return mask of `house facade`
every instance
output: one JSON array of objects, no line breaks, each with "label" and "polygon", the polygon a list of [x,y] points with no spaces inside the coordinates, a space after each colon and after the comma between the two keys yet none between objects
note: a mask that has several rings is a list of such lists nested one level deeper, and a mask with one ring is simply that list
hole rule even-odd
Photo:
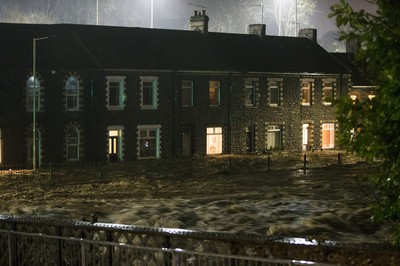
[{"label": "house facade", "polygon": [[[0,94],[0,164],[32,163],[34,146],[38,165],[48,162],[79,161],[117,161],[180,156],[255,153],[267,150],[301,150],[337,148],[335,141],[336,124],[333,103],[335,99],[347,96],[351,79],[351,71],[309,38],[266,36],[259,24],[250,31],[256,34],[209,33],[206,26],[191,31],[75,25],[44,25],[0,24],[1,41]],[[207,16],[200,12],[191,18],[197,23]],[[32,46],[33,39],[37,39],[35,52]],[[37,141],[33,146],[33,135]]]}]

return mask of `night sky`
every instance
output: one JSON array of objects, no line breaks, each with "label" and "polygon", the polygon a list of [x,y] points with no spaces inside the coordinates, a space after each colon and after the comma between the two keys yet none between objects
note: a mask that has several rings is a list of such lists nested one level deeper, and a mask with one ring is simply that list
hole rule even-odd
[{"label": "night sky", "polygon": [[[153,0],[154,6],[153,12],[154,16],[154,28],[177,29],[189,29],[188,22],[194,10],[200,10],[202,5],[206,5],[210,18],[210,31],[213,31],[212,24],[225,19],[216,17],[222,13],[219,10],[225,6],[228,13],[232,11],[232,3],[240,3],[241,7],[264,3],[265,8],[271,8],[272,3],[277,3],[280,1],[284,5],[295,0]],[[72,23],[95,24],[96,0],[37,0],[33,1],[19,0],[0,0],[0,22],[7,21],[14,11],[21,12],[24,17],[28,17],[30,12],[39,12],[49,14],[53,17],[55,23]],[[151,0],[98,0],[100,7],[112,8],[100,15],[100,24],[107,25],[139,27],[150,27],[150,6]],[[318,29],[318,36],[323,36],[326,32],[337,30],[333,19],[328,19],[327,16],[330,6],[340,0],[315,0],[316,4],[316,11],[311,18],[309,27]],[[348,0],[356,10],[362,8],[370,11],[374,11],[374,6],[369,3],[365,0]],[[90,14],[89,22],[81,22],[76,20],[86,16],[85,12]],[[267,23],[267,34],[275,35],[273,31],[268,30],[268,26],[273,27]],[[237,33],[245,33],[245,28],[241,27]],[[82,10],[80,14],[76,14],[78,10]],[[264,12],[266,17],[268,16],[266,9]]]}]

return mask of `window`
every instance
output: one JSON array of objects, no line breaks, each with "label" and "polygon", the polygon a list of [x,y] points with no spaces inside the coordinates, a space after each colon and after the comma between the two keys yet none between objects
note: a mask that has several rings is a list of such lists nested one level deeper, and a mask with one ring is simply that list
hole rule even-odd
[{"label": "window", "polygon": [[124,108],[125,94],[125,80],[124,82],[125,77],[121,76],[108,76],[107,79],[107,104],[108,110],[123,110]]},{"label": "window", "polygon": [[322,100],[324,105],[331,105],[331,104],[334,99],[334,81],[332,80],[324,80],[323,83],[323,88],[322,95],[323,99]]},{"label": "window", "polygon": [[265,147],[269,150],[280,149],[282,148],[282,134],[281,125],[269,125],[267,126],[266,139],[266,143],[267,147]]},{"label": "window", "polygon": [[193,106],[193,82],[191,81],[182,81],[181,84],[181,102],[182,100],[181,106],[184,107],[188,107]]},{"label": "window", "polygon": [[245,105],[248,106],[256,106],[256,103],[257,81],[253,79],[246,79],[245,82]]},{"label": "window", "polygon": [[[33,76],[28,79],[26,86],[26,95],[27,111],[31,111],[35,110],[36,111],[40,111],[41,108],[40,103],[40,82],[38,78],[34,78]],[[35,98],[35,101],[32,100]]]},{"label": "window", "polygon": [[72,76],[71,76],[67,79],[66,84],[66,110],[71,111],[75,111],[79,109],[79,82],[76,77]]},{"label": "window", "polygon": [[212,106],[219,106],[220,104],[220,82],[218,81],[210,81],[209,84],[209,105]]},{"label": "window", "polygon": [[208,127],[207,130],[207,147],[206,153],[207,155],[218,154],[222,154],[222,127]]},{"label": "window", "polygon": [[335,142],[335,124],[333,123],[323,123],[322,126],[322,147],[323,149],[327,149],[334,148]]},{"label": "window", "polygon": [[77,127],[73,126],[72,126],[68,128],[66,135],[66,144],[67,160],[70,161],[74,161],[79,160],[80,155],[79,157],[80,136]]},{"label": "window", "polygon": [[271,79],[269,79],[268,84],[268,89],[269,105],[272,106],[280,106],[281,104],[281,92],[282,88],[281,84],[282,84],[281,80]]},{"label": "window", "polygon": [[158,105],[157,100],[158,102],[158,77],[145,76],[140,78],[141,80],[141,105],[142,109],[157,109]]},{"label": "window", "polygon": [[302,105],[311,105],[312,103],[312,82],[310,81],[303,81],[302,84]]},{"label": "window", "polygon": [[142,126],[138,126],[138,157],[141,158],[159,158],[160,156],[160,126],[157,125],[153,126],[144,125]]}]

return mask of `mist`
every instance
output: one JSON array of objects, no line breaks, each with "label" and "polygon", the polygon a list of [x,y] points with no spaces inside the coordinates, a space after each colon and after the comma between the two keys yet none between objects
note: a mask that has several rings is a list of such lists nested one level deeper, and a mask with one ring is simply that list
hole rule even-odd
[{"label": "mist", "polygon": [[[201,11],[204,7],[210,19],[209,24],[209,31],[214,32],[239,33],[247,33],[248,25],[258,23],[266,24],[266,35],[295,36],[300,28],[317,28],[318,39],[322,39],[325,35],[337,30],[334,20],[328,18],[330,7],[340,0],[326,0],[322,1],[314,0],[37,0],[33,1],[13,0],[0,0],[0,22],[17,23],[53,24],[60,23],[83,24],[150,28],[153,23],[153,28],[181,30],[188,30],[190,17],[196,9]],[[366,1],[348,0],[357,9],[365,9],[370,12],[376,7]],[[330,43],[334,41],[329,37],[325,42]],[[153,22],[151,15],[153,11]]]}]

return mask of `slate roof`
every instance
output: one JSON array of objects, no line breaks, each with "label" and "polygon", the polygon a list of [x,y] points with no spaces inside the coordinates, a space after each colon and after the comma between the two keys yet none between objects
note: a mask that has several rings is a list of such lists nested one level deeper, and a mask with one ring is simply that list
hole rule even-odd
[{"label": "slate roof", "polygon": [[244,34],[214,33],[204,33],[192,31],[105,26],[61,24],[44,25],[32,24],[12,24],[0,23],[0,69],[32,69],[32,38],[37,38],[45,36],[55,36],[49,39],[37,42],[36,56],[38,68],[63,69],[132,69],[188,71],[264,72],[295,73],[312,73],[343,74],[350,73],[349,69],[342,64],[320,46],[307,38],[268,36],[259,36]]}]

